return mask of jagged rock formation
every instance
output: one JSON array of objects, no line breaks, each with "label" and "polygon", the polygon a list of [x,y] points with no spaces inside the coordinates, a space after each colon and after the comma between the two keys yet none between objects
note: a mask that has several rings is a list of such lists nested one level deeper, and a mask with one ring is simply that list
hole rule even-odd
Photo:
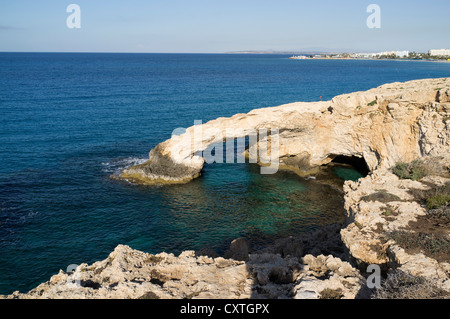
[{"label": "jagged rock formation", "polygon": [[[449,152],[448,115],[450,108],[450,78],[440,78],[388,84],[363,92],[357,92],[338,96],[329,101],[306,103],[294,103],[268,108],[257,109],[245,114],[238,114],[228,118],[219,118],[200,125],[195,125],[189,128],[185,132],[157,145],[149,154],[149,159],[146,163],[128,168],[123,172],[122,177],[137,183],[147,184],[158,183],[180,183],[187,182],[199,176],[206,160],[198,154],[216,143],[221,143],[225,140],[251,135],[266,129],[268,134],[260,136],[247,155],[262,164],[279,163],[279,167],[291,169],[302,175],[314,173],[322,165],[330,162],[339,155],[363,158],[370,170],[380,167],[389,167],[399,160],[408,162],[418,157],[437,155]],[[270,146],[275,137],[279,146],[276,151],[270,150],[258,154],[255,150]]]},{"label": "jagged rock formation", "polygon": [[[378,169],[365,178],[355,182],[347,181],[344,187],[345,195],[345,205],[348,215],[348,225],[341,230],[341,238],[351,254],[359,263],[380,265],[386,269],[396,269],[416,277],[425,278],[446,291],[450,291],[450,260],[447,256],[450,252],[450,228],[448,224],[450,209],[448,202],[444,207],[446,216],[442,219],[443,223],[439,225],[439,221],[428,223],[426,219],[431,214],[419,199],[415,198],[414,192],[422,192],[434,187],[450,187],[450,157],[434,157],[429,159],[436,167],[438,162],[445,169],[438,175],[431,174],[418,181],[400,178],[387,169]],[[401,234],[411,242],[422,240],[424,249],[414,251],[405,249],[405,243],[399,242],[394,234]],[[445,256],[438,261],[432,254],[433,250],[443,250]],[[437,231],[441,234],[438,239],[431,235]],[[428,239],[419,237],[429,235]]]},{"label": "jagged rock formation", "polygon": [[355,268],[348,263],[330,255],[315,257],[309,254],[300,259],[290,255],[282,256],[276,253],[266,252],[248,254],[246,262],[220,257],[199,256],[193,251],[186,251],[177,256],[165,253],[154,255],[135,250],[120,244],[105,260],[96,262],[91,265],[81,263],[73,273],[60,272],[52,277],[48,282],[42,284],[25,294],[17,292],[3,298],[48,299],[115,299],[134,298],[170,299],[195,298],[207,299],[288,298],[317,298],[326,288],[336,290],[344,298],[354,298],[364,286],[364,279]]},{"label": "jagged rock formation", "polygon": [[[426,279],[444,291],[450,292],[450,262],[447,251],[437,257],[425,251],[410,250],[394,234],[400,231],[408,235],[424,226],[438,228],[441,241],[448,245],[450,238],[448,226],[448,203],[443,226],[423,219],[431,214],[415,193],[439,186],[450,185],[450,78],[388,84],[372,90],[338,96],[329,102],[297,103],[254,111],[208,122],[202,126],[203,133],[214,127],[223,132],[228,127],[234,128],[233,138],[260,128],[279,128],[280,151],[277,156],[281,164],[302,174],[329,162],[339,155],[363,157],[371,173],[355,182],[347,181],[344,186],[345,206],[348,218],[343,225],[332,225],[309,234],[282,239],[260,251],[252,252],[245,239],[236,239],[224,257],[203,255],[192,251],[183,252],[180,256],[164,253],[152,255],[120,245],[104,260],[91,265],[81,264],[73,275],[62,271],[26,294],[16,292],[3,298],[324,298],[357,298],[368,297],[366,265],[379,265],[384,271],[401,270],[406,273]],[[194,143],[192,138],[199,126],[188,129],[185,133],[160,144],[150,152],[149,162],[127,169],[122,176],[140,183],[171,182],[186,182],[200,175],[204,160],[195,153],[218,141],[213,134],[204,134]],[[420,180],[401,179],[389,170],[397,161],[409,162],[420,157],[433,168]],[[182,145],[191,145],[187,153]]]}]

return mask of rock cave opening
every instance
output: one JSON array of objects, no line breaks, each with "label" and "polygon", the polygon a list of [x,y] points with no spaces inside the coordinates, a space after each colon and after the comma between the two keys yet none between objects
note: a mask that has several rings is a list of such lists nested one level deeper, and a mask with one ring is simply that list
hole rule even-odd
[{"label": "rock cave opening", "polygon": [[330,162],[336,164],[347,165],[351,167],[357,171],[363,176],[367,176],[370,172],[369,168],[364,158],[362,157],[354,156],[338,155],[334,155],[330,157],[334,159]]}]

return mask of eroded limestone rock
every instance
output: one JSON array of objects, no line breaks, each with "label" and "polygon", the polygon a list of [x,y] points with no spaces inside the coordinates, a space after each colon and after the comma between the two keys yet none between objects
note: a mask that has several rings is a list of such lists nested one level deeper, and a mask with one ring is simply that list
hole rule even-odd
[{"label": "eroded limestone rock", "polygon": [[[448,154],[450,148],[448,111],[449,107],[450,78],[440,78],[388,84],[367,91],[341,95],[327,101],[306,103],[300,102],[273,107],[256,109],[246,114],[238,114],[228,118],[221,118],[187,128],[185,133],[174,136],[170,139],[161,143],[151,150],[147,162],[124,170],[122,177],[136,183],[146,184],[159,183],[180,183],[187,182],[200,175],[205,159],[198,154],[217,142],[221,143],[226,139],[231,139],[250,135],[262,129],[279,131],[274,136],[268,135],[258,140],[256,148],[261,149],[277,139],[277,152],[264,152],[266,163],[277,163],[277,169],[289,169],[305,176],[316,172],[321,165],[329,163],[338,155],[362,157],[370,170],[380,167],[389,167],[400,161],[409,162],[418,157]],[[261,163],[265,160],[250,150],[247,155]]]}]

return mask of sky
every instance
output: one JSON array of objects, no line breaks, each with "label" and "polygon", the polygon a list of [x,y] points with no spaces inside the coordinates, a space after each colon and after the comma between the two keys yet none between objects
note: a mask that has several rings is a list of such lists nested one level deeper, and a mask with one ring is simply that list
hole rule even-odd
[{"label": "sky", "polygon": [[[426,52],[431,49],[450,48],[450,0],[444,0],[320,0],[125,0],[0,0],[0,51],[7,52],[137,52],[160,53],[218,53],[238,51],[317,51],[340,52],[375,52],[395,50]],[[80,28],[69,28],[66,21],[73,12],[65,12],[70,4],[77,4],[80,9]],[[380,9],[380,28],[369,28],[366,21],[373,12],[366,12],[369,4],[377,4]]]}]

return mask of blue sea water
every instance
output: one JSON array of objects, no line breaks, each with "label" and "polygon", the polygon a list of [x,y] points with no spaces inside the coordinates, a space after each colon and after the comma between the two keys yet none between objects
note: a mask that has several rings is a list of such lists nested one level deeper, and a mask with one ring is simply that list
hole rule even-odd
[{"label": "blue sea water", "polygon": [[[281,172],[274,175],[260,175],[258,168],[249,164],[215,164],[206,166],[202,176],[189,184],[159,187],[143,187],[109,178],[126,167],[144,161],[150,149],[169,137],[175,128],[192,126],[195,120],[207,121],[214,118],[297,101],[327,100],[339,94],[368,89],[389,82],[450,76],[450,64],[412,61],[382,61],[290,60],[283,55],[149,54],[0,53],[0,295],[19,290],[24,293],[71,264],[90,263],[103,259],[120,243],[154,254],[163,251],[178,253],[183,250],[209,248],[222,252],[233,238],[244,236],[261,245],[278,237],[297,234],[341,219],[339,195],[328,186],[302,179],[291,173]],[[359,178],[357,172],[340,169],[335,175],[345,178]],[[335,200],[323,201],[324,193]]]}]

